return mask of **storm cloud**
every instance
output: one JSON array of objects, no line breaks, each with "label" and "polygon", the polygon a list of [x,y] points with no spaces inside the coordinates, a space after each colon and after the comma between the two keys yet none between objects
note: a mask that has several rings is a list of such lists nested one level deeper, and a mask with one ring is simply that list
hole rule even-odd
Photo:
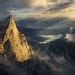
[{"label": "storm cloud", "polygon": [[61,2],[59,3],[66,2],[70,2],[75,1],[75,0],[0,0],[0,5],[2,5],[7,4],[9,7],[9,4],[11,8],[12,6],[15,7],[33,7],[31,6],[37,7],[41,6],[42,7],[48,7],[46,6],[50,4],[50,2]]},{"label": "storm cloud", "polygon": [[[30,9],[30,10],[28,10],[29,11],[32,10],[34,12],[34,11],[37,11],[37,8],[43,8],[44,9],[50,8],[50,4],[52,4],[52,3],[63,3],[63,2],[72,2],[72,1],[75,1],[75,0],[0,0],[0,17],[2,17],[3,15],[5,16],[7,14],[9,13],[9,10],[13,11],[13,10],[20,10],[21,11],[21,8],[23,10],[26,11],[27,9]],[[25,10],[26,7],[27,9]],[[34,9],[34,11],[32,9]],[[35,9],[34,8],[35,8]],[[35,10],[36,9],[36,10]],[[39,10],[38,10],[39,11]],[[24,12],[25,13],[25,12]],[[5,14],[5,15],[4,15]]]}]

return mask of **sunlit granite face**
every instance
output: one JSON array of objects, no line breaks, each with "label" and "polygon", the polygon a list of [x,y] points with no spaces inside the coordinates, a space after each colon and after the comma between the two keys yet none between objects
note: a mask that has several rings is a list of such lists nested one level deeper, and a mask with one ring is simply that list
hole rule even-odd
[{"label": "sunlit granite face", "polygon": [[[23,61],[30,59],[30,54],[31,56],[30,49],[30,48],[25,37],[23,36],[25,35],[21,35],[17,28],[16,24],[12,16],[9,16],[9,23],[4,35],[0,35],[4,37],[1,39],[4,39],[0,41],[2,42],[0,45],[0,51],[4,50],[5,52],[7,50],[9,49],[8,46],[9,48],[7,41],[9,41],[10,46],[12,46],[10,48],[11,50],[14,54],[17,60],[17,61],[21,62],[25,62]],[[7,47],[4,45],[6,45],[7,42],[7,46]],[[5,46],[6,48],[7,49],[5,50]]]}]

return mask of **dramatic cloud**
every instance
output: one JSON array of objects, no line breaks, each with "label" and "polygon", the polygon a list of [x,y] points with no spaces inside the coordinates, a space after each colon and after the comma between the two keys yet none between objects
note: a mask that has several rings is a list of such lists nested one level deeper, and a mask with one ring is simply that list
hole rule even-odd
[{"label": "dramatic cloud", "polygon": [[0,0],[0,5],[5,4],[10,5],[12,8],[12,6],[15,7],[47,7],[50,3],[51,2],[55,2],[59,3],[66,2],[70,2],[75,1],[75,0]]},{"label": "dramatic cloud", "polygon": [[11,4],[16,7],[47,7],[48,6],[48,2],[50,1],[46,0],[14,0],[10,2],[12,3]]},{"label": "dramatic cloud", "polygon": [[[20,10],[19,12],[21,11],[21,8],[22,10],[26,11],[25,9],[27,8],[27,9],[30,9],[30,10],[27,10],[27,11],[30,11],[31,9],[34,9],[34,10],[32,10],[34,12],[34,11],[38,11],[39,12],[39,10],[37,10],[37,8],[39,9],[39,8],[47,9],[51,7],[51,5],[53,5],[54,3],[72,2],[73,1],[74,2],[75,0],[0,0],[0,17],[5,14],[8,13],[8,10],[14,11],[13,10]],[[36,10],[35,10],[36,9]],[[25,12],[24,12],[25,13]]]},{"label": "dramatic cloud", "polygon": [[31,6],[38,7],[45,7],[46,8],[48,6],[49,2],[48,0],[33,0],[31,4],[33,5]]}]

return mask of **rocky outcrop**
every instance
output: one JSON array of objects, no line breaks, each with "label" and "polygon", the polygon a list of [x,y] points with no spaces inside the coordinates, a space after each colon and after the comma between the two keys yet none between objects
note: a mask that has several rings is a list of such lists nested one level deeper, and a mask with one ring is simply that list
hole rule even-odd
[{"label": "rocky outcrop", "polygon": [[[6,53],[10,51],[8,50],[10,50],[11,53],[12,51],[15,56],[17,60],[17,61],[21,62],[25,62],[23,61],[30,59],[31,57],[30,47],[29,46],[26,38],[23,33],[22,35],[17,28],[16,24],[12,16],[10,16],[9,19],[8,27],[7,27],[4,37],[2,45],[5,47],[3,48],[7,50],[5,51]],[[8,46],[8,42],[9,40],[9,44]],[[7,46],[6,47],[6,45],[7,45]],[[11,49],[9,49],[9,48],[10,48]]]}]

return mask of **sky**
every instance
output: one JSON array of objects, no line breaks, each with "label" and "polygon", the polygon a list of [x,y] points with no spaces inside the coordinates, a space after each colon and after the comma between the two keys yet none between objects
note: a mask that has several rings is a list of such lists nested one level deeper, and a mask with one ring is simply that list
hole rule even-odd
[{"label": "sky", "polygon": [[[30,13],[42,13],[40,12],[46,13],[47,11],[45,11],[49,8],[50,9],[51,5],[50,7],[51,3],[54,7],[55,2],[58,3],[62,3],[71,1],[70,2],[73,0],[0,0],[0,21],[5,19],[9,14],[13,15],[15,20],[18,21],[19,20],[23,20],[29,17],[30,18],[29,12]],[[29,24],[31,23],[27,23],[29,27],[36,28],[40,28],[38,27],[43,28],[47,28],[44,26],[49,26],[44,23],[46,23],[45,19],[42,20],[38,20],[34,22],[36,23]],[[57,18],[57,22],[59,22],[59,23],[52,26],[52,29],[60,29],[65,27],[65,25],[68,26],[66,25],[71,23],[69,23],[70,21],[64,19],[64,20],[59,19],[61,20],[60,23],[58,19]],[[63,9],[64,8],[60,5],[59,4],[58,9],[62,9],[61,8]],[[50,26],[50,22],[51,23],[53,22],[47,21],[49,24]],[[38,32],[41,33],[45,31],[40,31],[42,32]],[[49,13],[51,11],[49,10],[48,10]],[[52,34],[54,32],[53,30]],[[55,22],[56,24],[56,19]],[[41,8],[43,9],[40,9]],[[56,11],[55,12],[56,14]],[[60,26],[61,25],[63,26]],[[48,32],[49,34],[49,31]]]},{"label": "sky", "polygon": [[12,6],[18,7],[23,6],[28,6],[26,7],[33,6],[41,6],[39,5],[43,6],[49,4],[49,2],[64,2],[73,1],[71,0],[0,0],[0,5],[4,4],[2,5],[6,4]]},{"label": "sky", "polygon": [[[9,13],[9,10],[11,10],[11,11],[15,9],[15,10],[19,10],[18,12],[20,12],[20,10],[24,10],[24,11],[27,11],[28,8],[28,12],[30,10],[30,11],[35,11],[35,10],[33,10],[33,9],[35,9],[35,8],[43,8],[43,9],[46,9],[49,8],[52,3],[52,2],[63,3],[63,2],[69,2],[69,1],[72,1],[72,0],[0,0],[0,17],[2,17],[6,15]],[[75,0],[73,0],[74,2]],[[25,9],[26,9],[26,10]],[[31,9],[32,9],[32,10]],[[37,11],[38,11],[38,10]]]}]

